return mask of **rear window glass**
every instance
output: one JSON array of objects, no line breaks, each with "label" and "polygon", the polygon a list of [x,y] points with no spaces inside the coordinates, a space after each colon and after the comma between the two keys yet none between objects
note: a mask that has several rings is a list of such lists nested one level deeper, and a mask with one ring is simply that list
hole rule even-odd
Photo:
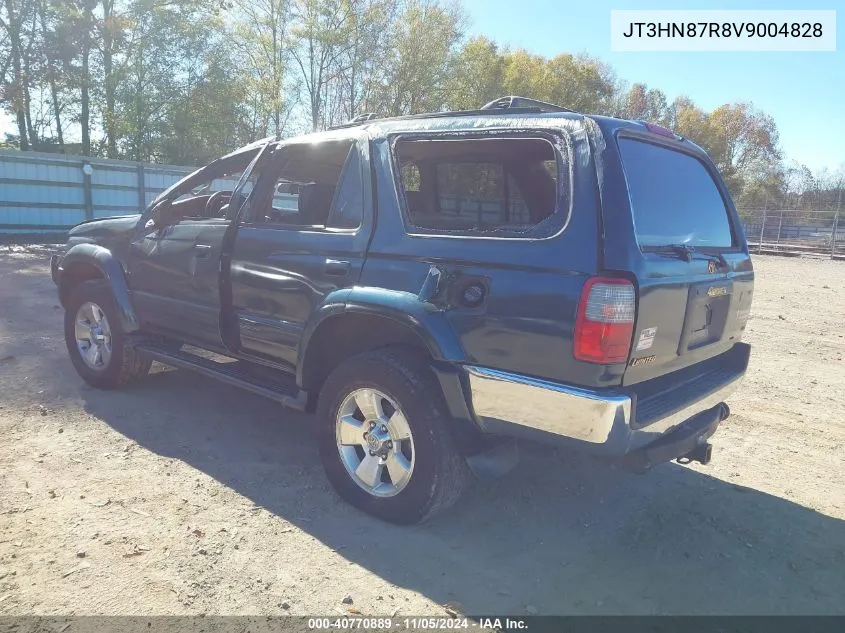
[{"label": "rear window glass", "polygon": [[621,138],[618,143],[626,176],[638,242],[641,247],[680,244],[703,247],[731,247],[733,241],[725,203],[711,175],[702,163],[692,156],[643,141]]},{"label": "rear window glass", "polygon": [[563,224],[558,209],[558,164],[553,146],[545,138],[523,138],[449,139],[426,139],[400,140],[396,147],[402,189],[409,224],[427,232],[441,232],[510,237],[543,237],[551,234]]}]

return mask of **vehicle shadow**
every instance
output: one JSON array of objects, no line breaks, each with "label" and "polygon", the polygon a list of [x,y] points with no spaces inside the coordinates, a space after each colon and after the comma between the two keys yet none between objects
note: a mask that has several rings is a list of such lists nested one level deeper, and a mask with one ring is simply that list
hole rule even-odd
[{"label": "vehicle shadow", "polygon": [[5,406],[80,401],[88,413],[154,454],[180,460],[297,527],[347,559],[391,583],[416,592],[440,604],[457,601],[467,613],[523,614],[529,604],[541,614],[630,613],[820,614],[845,612],[845,526],[843,522],[782,498],[732,484],[685,467],[667,463],[644,476],[629,475],[586,457],[537,446],[523,446],[521,466],[497,482],[475,486],[457,507],[428,524],[403,528],[379,522],[341,502],[325,480],[310,432],[312,417],[290,412],[274,403],[185,371],[157,371],[135,387],[119,392],[103,392],[86,387],[71,368],[61,337],[61,313],[43,263],[2,261],[0,291],[0,388]]},{"label": "vehicle shadow", "polygon": [[382,523],[340,502],[323,475],[308,425],[314,419],[185,371],[158,372],[137,388],[118,394],[83,389],[86,410],[153,453],[183,461],[313,536],[348,559],[390,582],[419,593],[441,604],[456,600],[467,613],[524,613],[528,604],[542,613],[842,613],[843,564],[845,560],[845,530],[842,522],[786,500],[751,489],[742,488],[677,465],[665,465],[641,477],[617,471],[592,459],[537,446],[523,447],[521,466],[493,484],[477,485],[456,508],[427,525],[402,528]]}]

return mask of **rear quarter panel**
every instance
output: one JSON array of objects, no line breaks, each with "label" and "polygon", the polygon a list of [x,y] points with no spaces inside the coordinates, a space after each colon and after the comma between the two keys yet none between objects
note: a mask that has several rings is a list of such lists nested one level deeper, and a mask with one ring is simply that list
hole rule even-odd
[{"label": "rear quarter panel", "polygon": [[586,130],[581,119],[556,119],[557,129],[546,120],[532,124],[566,139],[561,154],[572,185],[562,198],[567,206],[571,195],[572,204],[568,222],[558,234],[544,239],[500,238],[409,233],[394,173],[390,143],[393,136],[373,140],[377,204],[377,226],[361,278],[361,284],[419,294],[432,266],[446,273],[447,284],[469,279],[481,280],[487,288],[487,300],[480,308],[444,307],[444,312],[459,341],[467,363],[569,383],[596,386],[619,383],[624,365],[604,367],[576,361],[572,353],[572,334],[579,295],[585,278],[597,271],[599,234],[596,177]]}]

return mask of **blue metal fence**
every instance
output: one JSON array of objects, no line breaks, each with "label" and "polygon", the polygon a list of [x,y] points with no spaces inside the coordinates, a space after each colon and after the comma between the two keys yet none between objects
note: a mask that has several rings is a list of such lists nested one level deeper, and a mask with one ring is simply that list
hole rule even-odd
[{"label": "blue metal fence", "polygon": [[16,235],[60,233],[87,219],[98,218],[137,213],[148,205],[156,195],[194,169],[190,167],[161,165],[88,157],[44,153],[3,150],[0,154],[0,235]]}]

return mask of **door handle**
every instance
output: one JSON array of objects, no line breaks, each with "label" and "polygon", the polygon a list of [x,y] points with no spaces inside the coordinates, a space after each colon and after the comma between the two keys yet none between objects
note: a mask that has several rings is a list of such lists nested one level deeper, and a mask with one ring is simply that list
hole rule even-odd
[{"label": "door handle", "polygon": [[324,263],[324,271],[326,275],[333,276],[344,276],[348,274],[351,268],[350,263],[351,262],[331,259],[326,259]]},{"label": "door handle", "polygon": [[212,250],[212,246],[207,244],[194,244],[195,255],[193,255],[197,258],[207,258]]}]

